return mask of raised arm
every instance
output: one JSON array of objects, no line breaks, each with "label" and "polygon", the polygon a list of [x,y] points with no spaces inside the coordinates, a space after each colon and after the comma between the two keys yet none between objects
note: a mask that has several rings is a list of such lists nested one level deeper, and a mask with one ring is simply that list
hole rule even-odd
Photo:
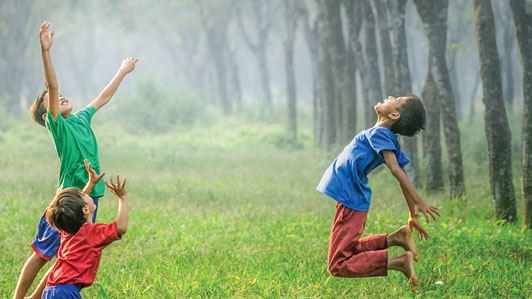
[{"label": "raised arm", "polygon": [[398,182],[406,203],[409,209],[410,213],[409,225],[411,229],[414,227],[419,233],[421,238],[425,237],[425,239],[429,237],[428,233],[426,231],[421,225],[418,219],[418,213],[422,211],[428,224],[429,220],[428,214],[436,221],[435,215],[439,215],[438,208],[428,205],[421,199],[412,183],[409,179],[404,169],[400,168],[394,152],[385,150],[382,153],[387,165],[391,172]]},{"label": "raised arm", "polygon": [[89,178],[87,183],[82,191],[84,193],[89,196],[91,192],[94,187],[101,179],[105,174],[106,173],[102,173],[98,176],[95,171],[91,168],[91,164],[89,163],[87,159],[85,159],[84,162],[87,173],[88,171]]},{"label": "raised arm", "polygon": [[41,48],[44,70],[45,78],[45,82],[48,92],[48,108],[56,121],[59,113],[59,104],[58,89],[58,85],[55,73],[50,56],[50,50],[53,40],[53,31],[49,32],[49,23],[45,21],[41,26],[40,33],[40,38]]},{"label": "raised arm", "polygon": [[120,68],[115,75],[108,84],[102,91],[97,98],[90,103],[95,107],[96,112],[109,101],[116,91],[122,80],[128,73],[134,70],[135,64],[138,60],[137,58],[129,57],[123,60]]},{"label": "raised arm", "polygon": [[127,191],[125,187],[126,181],[126,177],[121,183],[118,175],[116,177],[117,181],[116,185],[110,177],[110,182],[104,181],[106,185],[114,195],[118,197],[119,201],[117,216],[116,220],[117,232],[120,236],[127,232],[128,222],[128,218],[127,195]]}]

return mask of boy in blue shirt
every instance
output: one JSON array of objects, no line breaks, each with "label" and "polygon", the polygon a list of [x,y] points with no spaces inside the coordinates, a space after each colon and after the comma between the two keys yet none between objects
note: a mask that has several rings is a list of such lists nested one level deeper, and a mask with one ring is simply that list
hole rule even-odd
[{"label": "boy in blue shirt", "polygon": [[[91,121],[94,114],[109,101],[116,91],[122,80],[128,73],[134,70],[137,59],[131,57],[124,59],[117,73],[96,99],[80,111],[72,113],[72,104],[68,99],[59,94],[57,80],[50,56],[50,51],[53,41],[53,31],[49,31],[49,23],[45,22],[41,25],[40,32],[41,53],[43,61],[46,89],[35,100],[30,110],[33,120],[40,125],[46,127],[53,140],[60,162],[60,167],[58,183],[58,192],[64,188],[71,187],[83,188],[88,179],[83,160],[87,159],[96,173],[100,172],[97,142],[91,127]],[[44,212],[37,227],[36,239],[31,244],[34,252],[28,259],[21,272],[15,291],[14,298],[18,299],[24,297],[38,272],[58,251],[60,244],[60,234],[47,223]],[[98,206],[98,200],[103,194],[105,187],[101,181],[92,190],[90,194],[96,207]],[[93,213],[93,221],[95,221],[97,210]]]},{"label": "boy in blue shirt", "polygon": [[[418,220],[418,212],[423,213],[428,224],[428,214],[435,220],[439,209],[426,204],[420,197],[403,169],[409,162],[408,157],[402,152],[396,135],[413,136],[424,128],[425,112],[423,104],[417,96],[412,95],[407,97],[390,97],[374,107],[378,118],[375,126],[361,132],[345,147],[343,151],[326,170],[317,188],[321,192],[337,201],[336,212],[333,223],[328,258],[328,269],[331,275],[341,277],[357,277],[386,276],[388,270],[399,270],[408,278],[412,292],[418,284],[412,261],[418,261],[418,253],[411,236],[412,229],[416,227],[421,239],[430,237]],[[410,213],[408,226],[403,226],[393,233],[374,235],[361,239],[371,199],[371,190],[368,186],[367,174],[385,162],[393,176],[397,179]],[[389,259],[386,248],[391,246],[401,246],[406,250],[405,254]]]}]

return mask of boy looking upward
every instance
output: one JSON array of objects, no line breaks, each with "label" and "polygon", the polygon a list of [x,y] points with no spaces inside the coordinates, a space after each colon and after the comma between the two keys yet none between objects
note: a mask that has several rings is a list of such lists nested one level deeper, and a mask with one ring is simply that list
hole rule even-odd
[{"label": "boy looking upward", "polygon": [[89,174],[89,180],[83,191],[75,187],[69,187],[61,190],[50,204],[46,212],[46,219],[50,225],[61,233],[61,244],[57,256],[57,260],[45,276],[46,280],[46,288],[44,282],[39,286],[33,296],[46,299],[59,298],[81,298],[80,290],[91,285],[95,279],[103,249],[114,241],[120,240],[122,235],[127,232],[128,223],[127,192],[125,187],[126,179],[121,182],[118,174],[116,184],[112,180],[104,183],[119,200],[117,216],[115,221],[108,224],[92,222],[93,217],[96,207],[92,199],[88,194],[103,176],[103,174],[98,176],[85,159],[86,170]]},{"label": "boy looking upward", "polygon": [[[418,260],[417,250],[411,236],[412,229],[416,227],[421,239],[430,237],[418,220],[418,213],[422,211],[428,224],[428,214],[436,221],[435,214],[439,216],[438,208],[426,204],[419,196],[406,174],[404,167],[409,161],[408,157],[402,152],[396,135],[413,136],[425,126],[425,110],[421,101],[416,95],[405,97],[389,97],[374,107],[378,118],[375,126],[361,132],[345,147],[343,151],[326,170],[317,188],[321,192],[337,201],[336,210],[332,228],[328,258],[328,269],[331,275],[341,277],[355,277],[386,276],[388,270],[399,270],[408,278],[411,290],[415,290],[417,280],[412,262]],[[397,179],[410,213],[408,226],[403,226],[391,234],[374,235],[361,239],[371,200],[371,190],[368,186],[367,174],[383,163],[386,164],[393,176]],[[389,259],[387,248],[391,246],[401,246],[406,250],[405,254]]]},{"label": "boy looking upward", "polygon": [[[36,98],[30,110],[33,120],[37,123],[46,127],[53,139],[60,163],[60,168],[57,191],[70,187],[83,188],[88,177],[83,164],[84,158],[89,161],[96,173],[100,173],[98,151],[96,139],[91,128],[91,121],[94,114],[111,99],[125,75],[134,70],[137,59],[129,57],[123,60],[120,68],[113,78],[97,97],[88,106],[73,114],[70,100],[59,94],[58,84],[50,55],[50,50],[53,40],[53,31],[49,31],[49,22],[43,22],[40,29],[41,52],[43,61],[46,89]],[[37,228],[36,238],[31,245],[34,252],[28,259],[21,272],[14,295],[15,299],[23,298],[27,292],[39,270],[56,254],[60,244],[60,234],[54,229],[49,226],[43,213]],[[93,223],[96,217],[99,197],[103,196],[105,187],[102,181],[95,186],[90,194],[96,208],[93,214]]]}]

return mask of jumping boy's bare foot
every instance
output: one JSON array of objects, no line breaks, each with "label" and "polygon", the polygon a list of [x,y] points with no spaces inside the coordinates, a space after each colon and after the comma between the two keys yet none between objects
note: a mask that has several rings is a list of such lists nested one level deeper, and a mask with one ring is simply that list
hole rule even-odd
[{"label": "jumping boy's bare foot", "polygon": [[402,226],[393,233],[387,236],[387,242],[388,246],[399,246],[403,247],[407,251],[411,251],[413,255],[414,260],[417,261],[418,259],[418,254],[416,246],[412,238],[411,233],[409,227],[405,225],[406,226]]},{"label": "jumping boy's bare foot", "polygon": [[388,270],[398,270],[402,272],[407,278],[409,282],[411,291],[413,292],[416,290],[417,282],[417,278],[414,271],[413,260],[413,252],[407,251],[402,255],[388,260]]}]

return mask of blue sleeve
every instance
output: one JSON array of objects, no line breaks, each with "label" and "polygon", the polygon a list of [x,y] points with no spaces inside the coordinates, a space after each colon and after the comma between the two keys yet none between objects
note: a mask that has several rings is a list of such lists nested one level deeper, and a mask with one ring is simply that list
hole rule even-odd
[{"label": "blue sleeve", "polygon": [[378,128],[372,131],[368,139],[371,147],[377,154],[380,154],[382,150],[388,150],[396,152],[398,148],[396,144],[390,135],[394,133],[388,132],[387,128]]},{"label": "blue sleeve", "polygon": [[86,106],[86,107],[79,111],[74,114],[79,118],[83,120],[84,120],[90,127],[92,118],[95,112],[95,107],[92,105],[90,104]]},{"label": "blue sleeve", "polygon": [[400,150],[396,152],[396,156],[398,164],[399,164],[400,168],[404,168],[410,161],[408,157],[403,151]]}]

